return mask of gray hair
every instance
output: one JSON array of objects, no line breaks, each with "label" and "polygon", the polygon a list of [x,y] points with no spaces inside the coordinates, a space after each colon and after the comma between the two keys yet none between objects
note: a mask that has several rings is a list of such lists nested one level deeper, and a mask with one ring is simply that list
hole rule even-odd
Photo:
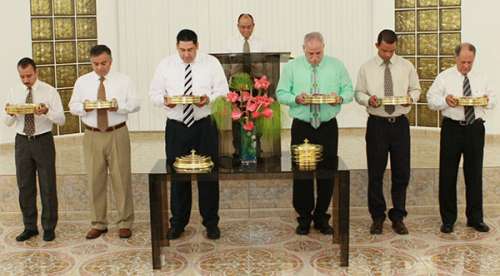
[{"label": "gray hair", "polygon": [[314,40],[316,40],[324,44],[324,40],[322,34],[319,32],[309,32],[311,33],[307,33],[304,37],[304,45],[308,42]]},{"label": "gray hair", "polygon": [[460,55],[461,51],[465,49],[471,52],[475,55],[476,53],[476,49],[474,45],[470,43],[466,42],[459,44],[455,49],[455,56],[458,57]]}]

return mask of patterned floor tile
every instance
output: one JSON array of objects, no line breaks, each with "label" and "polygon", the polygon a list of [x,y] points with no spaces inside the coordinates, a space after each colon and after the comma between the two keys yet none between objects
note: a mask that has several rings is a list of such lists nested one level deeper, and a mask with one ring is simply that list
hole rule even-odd
[{"label": "patterned floor tile", "polygon": [[28,240],[23,242],[16,242],[15,237],[21,233],[23,229],[21,228],[15,228],[6,234],[4,239],[6,244],[15,247],[19,248],[40,249],[49,249],[53,248],[66,247],[70,245],[73,245],[86,242],[85,235],[88,228],[88,224],[82,223],[72,223],[62,222],[64,223],[59,223],[55,231],[56,235],[56,239],[50,242],[46,242],[42,240],[43,232],[42,230],[39,235]]},{"label": "patterned floor tile", "polygon": [[[152,274],[151,257],[151,252],[147,250],[128,250],[125,251],[110,253],[98,256],[87,261],[81,265],[79,271],[81,275],[132,275]],[[173,253],[168,253],[165,259],[165,263],[160,271],[163,274],[175,275],[183,271],[187,265],[187,260],[180,255]]]},{"label": "patterned floor tile", "polygon": [[423,250],[429,248],[429,243],[421,239],[420,239],[409,237],[405,238],[398,238],[394,240],[390,241],[390,245],[394,248],[396,249],[409,251],[416,250]]},{"label": "patterned floor tile", "polygon": [[87,244],[84,244],[72,247],[70,250],[71,253],[75,255],[94,255],[106,252],[108,250],[109,246],[105,244],[99,243],[91,243]]},{"label": "patterned floor tile", "polygon": [[492,224],[490,224],[490,232],[486,233],[481,233],[469,227],[466,227],[465,223],[461,221],[457,222],[454,227],[454,232],[449,234],[445,234],[440,232],[441,220],[439,217],[431,216],[433,217],[414,217],[407,220],[408,227],[412,229],[417,229],[413,233],[419,236],[430,236],[433,238],[444,241],[455,241],[459,242],[470,241],[478,241],[486,239],[492,237],[496,235],[496,227]]},{"label": "patterned floor tile", "polygon": [[288,240],[295,236],[294,228],[287,224],[274,220],[236,220],[232,221],[227,221],[221,224],[220,226],[222,234],[221,237],[221,243],[230,245],[239,246],[267,245],[274,244]]},{"label": "patterned floor tile", "polygon": [[241,249],[229,249],[206,255],[200,258],[195,265],[202,275],[286,275],[296,273],[303,267],[303,263],[300,258],[283,250],[263,248],[243,248]]},{"label": "patterned floor tile", "polygon": [[340,251],[334,248],[324,250],[312,256],[310,262],[311,266],[321,273],[332,275],[414,275],[420,270],[425,268],[424,264],[419,262],[416,258],[400,251],[381,247],[351,247],[350,252],[350,263],[348,268],[339,267]]},{"label": "patterned floor tile", "polygon": [[184,254],[196,254],[207,253],[215,250],[215,245],[211,243],[205,242],[187,242],[189,243],[184,243],[180,244],[175,247],[178,252]]},{"label": "patterned floor tile", "polygon": [[74,266],[75,260],[70,256],[59,252],[30,250],[26,250],[21,252],[13,252],[2,254],[0,256],[0,275],[63,275],[69,271]]},{"label": "patterned floor tile", "polygon": [[316,241],[305,239],[300,239],[296,240],[287,242],[283,245],[285,249],[295,252],[310,252],[317,251],[323,248],[323,247],[322,243]]},{"label": "patterned floor tile", "polygon": [[457,245],[445,245],[428,251],[425,255],[429,255],[432,263],[436,268],[444,272],[456,275],[500,275],[500,247],[492,245],[472,244],[459,244]]}]

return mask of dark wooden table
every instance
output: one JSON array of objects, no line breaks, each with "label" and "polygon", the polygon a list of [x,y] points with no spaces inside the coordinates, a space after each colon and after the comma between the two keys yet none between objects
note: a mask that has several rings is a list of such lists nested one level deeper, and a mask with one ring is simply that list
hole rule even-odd
[{"label": "dark wooden table", "polygon": [[[255,179],[264,179],[269,175],[283,174],[291,178],[294,174],[298,177],[309,177],[313,174],[328,174],[334,177],[334,190],[332,204],[332,215],[334,231],[332,239],[332,243],[340,245],[340,266],[348,266],[349,246],[349,216],[350,172],[343,162],[340,158],[328,162],[322,161],[327,165],[312,172],[307,173],[299,172],[292,164],[289,153],[284,153],[281,157],[268,158],[260,160],[255,167],[242,167],[234,163],[232,159],[222,157],[219,162],[218,175],[220,179],[236,179],[244,177]],[[169,245],[167,234],[169,227],[169,211],[167,181],[169,181],[174,172],[172,168],[166,166],[166,160],[158,160],[154,167],[149,174],[150,225],[151,229],[152,262],[154,269],[161,269],[161,248]],[[197,175],[193,174],[185,176],[195,180]],[[293,203],[290,198],[290,205]]]}]

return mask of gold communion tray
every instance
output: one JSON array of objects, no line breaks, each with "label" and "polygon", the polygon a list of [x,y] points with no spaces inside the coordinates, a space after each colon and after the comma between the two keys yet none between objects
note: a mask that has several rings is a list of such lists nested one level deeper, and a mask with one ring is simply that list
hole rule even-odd
[{"label": "gold communion tray", "polygon": [[92,101],[88,100],[84,101],[84,108],[87,109],[106,109],[115,108],[118,106],[116,100],[113,99],[112,101],[104,101],[100,100]]},{"label": "gold communion tray", "polygon": [[408,96],[393,96],[391,97],[385,97],[379,100],[382,105],[398,105],[411,104],[412,102],[412,98]]},{"label": "gold communion tray", "polygon": [[340,103],[340,97],[338,96],[328,95],[322,94],[318,94],[316,95],[307,95],[304,99],[304,103],[307,104],[335,104]]},{"label": "gold communion tray", "polygon": [[309,143],[308,139],[305,139],[303,144],[298,145],[294,145],[291,147],[292,151],[292,159],[296,164],[300,170],[308,171],[311,170],[315,170],[318,162],[322,160],[322,152],[323,148],[321,145],[311,144]]},{"label": "gold communion tray", "polygon": [[201,97],[199,96],[171,96],[173,97],[169,97],[171,103],[174,104],[195,104],[200,102],[201,101]]},{"label": "gold communion tray", "polygon": [[187,155],[181,157],[177,157],[173,165],[177,173],[205,173],[210,172],[214,165],[210,157],[198,155],[195,150],[191,150],[191,153]]},{"label": "gold communion tray", "polygon": [[25,114],[34,114],[35,110],[41,107],[43,105],[39,104],[7,104],[5,108],[6,112],[10,114],[20,114],[18,115]]},{"label": "gold communion tray", "polygon": [[460,106],[486,106],[488,103],[488,99],[486,96],[483,96],[479,97],[459,97],[457,98],[459,107]]}]

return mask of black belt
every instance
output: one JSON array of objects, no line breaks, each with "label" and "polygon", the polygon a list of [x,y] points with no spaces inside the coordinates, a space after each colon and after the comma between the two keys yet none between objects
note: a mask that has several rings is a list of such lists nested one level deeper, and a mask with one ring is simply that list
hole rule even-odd
[{"label": "black belt", "polygon": [[473,121],[470,123],[468,123],[464,120],[454,120],[450,118],[446,117],[444,117],[443,120],[444,123],[445,121],[461,126],[469,126],[479,122],[480,123],[484,123],[484,120],[482,118],[478,118]]},{"label": "black belt", "polygon": [[90,127],[90,126],[84,124],[85,129],[92,131],[101,132],[109,132],[123,127],[126,126],[126,122],[123,122],[114,126],[108,127],[108,128],[104,130],[100,130],[99,128]]},{"label": "black belt", "polygon": [[387,122],[392,124],[397,122],[399,120],[403,119],[404,116],[405,118],[405,115],[403,115],[392,117],[386,117],[378,116],[370,114],[369,116],[371,119],[383,121]]},{"label": "black belt", "polygon": [[34,140],[50,134],[52,134],[52,132],[50,131],[40,134],[36,135],[28,135],[20,134],[18,133],[17,135],[24,138],[28,140]]}]

